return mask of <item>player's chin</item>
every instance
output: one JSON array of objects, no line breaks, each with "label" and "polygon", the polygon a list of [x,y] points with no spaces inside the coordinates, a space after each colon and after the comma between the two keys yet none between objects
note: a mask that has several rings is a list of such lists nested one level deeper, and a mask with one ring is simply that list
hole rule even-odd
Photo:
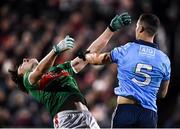
[{"label": "player's chin", "polygon": [[39,63],[37,59],[33,58],[31,61],[34,67],[35,66],[39,64],[37,63]]},{"label": "player's chin", "polygon": [[37,59],[35,57],[34,59],[33,57],[32,62],[38,64],[39,63]]}]

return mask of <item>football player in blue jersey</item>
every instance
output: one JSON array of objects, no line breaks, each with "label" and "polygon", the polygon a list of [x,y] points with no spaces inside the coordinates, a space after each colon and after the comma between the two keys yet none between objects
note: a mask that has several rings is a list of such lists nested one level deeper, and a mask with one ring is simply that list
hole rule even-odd
[{"label": "football player in blue jersey", "polygon": [[166,96],[170,79],[170,71],[171,73],[170,61],[167,55],[162,52],[154,42],[154,38],[157,33],[158,27],[160,23],[158,17],[153,14],[142,14],[139,18],[136,25],[136,40],[132,42],[129,42],[123,46],[117,47],[110,52],[98,54],[99,53],[87,53],[81,56],[91,64],[102,64],[110,62],[118,64],[117,65],[118,76],[117,74],[118,82],[118,87],[114,88],[114,92],[117,96],[117,106],[114,112],[112,120],[112,128],[129,127],[149,127],[153,128],[157,126],[157,109],[156,100],[159,96],[163,98]]}]

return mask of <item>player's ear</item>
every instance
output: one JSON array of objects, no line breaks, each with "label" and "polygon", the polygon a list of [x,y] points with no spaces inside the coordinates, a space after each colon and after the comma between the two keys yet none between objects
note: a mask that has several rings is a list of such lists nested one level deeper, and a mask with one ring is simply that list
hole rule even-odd
[{"label": "player's ear", "polygon": [[140,26],[140,32],[141,34],[144,30],[144,27],[142,26]]}]

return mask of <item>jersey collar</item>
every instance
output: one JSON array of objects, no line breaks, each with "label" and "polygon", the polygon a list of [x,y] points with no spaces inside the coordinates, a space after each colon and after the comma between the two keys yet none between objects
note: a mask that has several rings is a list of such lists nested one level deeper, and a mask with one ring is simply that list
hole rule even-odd
[{"label": "jersey collar", "polygon": [[158,49],[159,49],[159,48],[158,44],[149,42],[142,40],[135,40],[135,43],[148,46]]}]

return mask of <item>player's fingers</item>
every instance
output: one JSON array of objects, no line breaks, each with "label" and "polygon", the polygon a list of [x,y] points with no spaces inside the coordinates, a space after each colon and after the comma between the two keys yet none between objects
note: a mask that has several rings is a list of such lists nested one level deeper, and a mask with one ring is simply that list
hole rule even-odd
[{"label": "player's fingers", "polygon": [[131,19],[126,19],[122,22],[127,23],[131,23]]},{"label": "player's fingers", "polygon": [[119,15],[122,17],[128,15],[129,15],[128,12],[125,12]]},{"label": "player's fingers", "polygon": [[117,21],[119,18],[119,16],[117,15],[112,19],[111,23],[112,21],[113,23]]},{"label": "player's fingers", "polygon": [[68,35],[64,38],[67,39],[71,36]]},{"label": "player's fingers", "polygon": [[75,41],[69,40],[65,42],[68,44],[74,44],[74,42]]},{"label": "player's fingers", "polygon": [[69,46],[66,47],[68,48],[73,48],[73,45],[69,45]]},{"label": "player's fingers", "polygon": [[74,42],[75,40],[74,39],[69,37],[67,40],[67,41],[71,41]]},{"label": "player's fingers", "polygon": [[66,44],[74,44],[74,41],[70,40],[66,41]]},{"label": "player's fingers", "polygon": [[67,43],[67,47],[73,47],[75,45],[73,43],[69,43],[68,45]]},{"label": "player's fingers", "polygon": [[119,17],[118,21],[120,25],[124,25],[123,20],[123,19]]},{"label": "player's fingers", "polygon": [[127,25],[131,23],[131,17],[130,16],[126,16],[122,18],[124,24]]},{"label": "player's fingers", "polygon": [[70,45],[74,45],[74,42],[70,41],[69,41],[65,44]]},{"label": "player's fingers", "polygon": [[74,45],[67,45],[68,48],[73,48]]},{"label": "player's fingers", "polygon": [[124,25],[128,25],[132,23],[130,22],[124,22]]},{"label": "player's fingers", "polygon": [[123,16],[122,19],[131,19],[131,16],[127,15],[125,16]]}]

